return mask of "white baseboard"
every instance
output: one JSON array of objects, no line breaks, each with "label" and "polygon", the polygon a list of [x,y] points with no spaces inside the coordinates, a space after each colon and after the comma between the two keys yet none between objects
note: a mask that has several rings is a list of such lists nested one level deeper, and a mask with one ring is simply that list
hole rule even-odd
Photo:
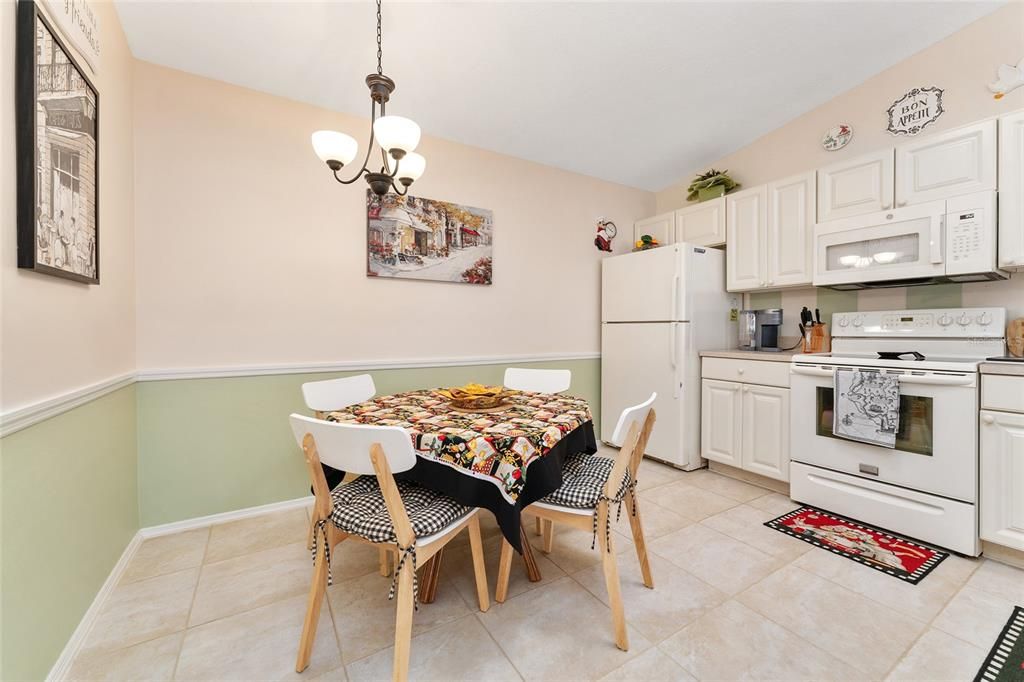
[{"label": "white baseboard", "polygon": [[238,520],[311,505],[314,499],[312,494],[304,497],[261,505],[227,512],[223,512],[139,529],[138,533],[143,539],[156,537],[210,526]]},{"label": "white baseboard", "polygon": [[232,521],[264,515],[285,510],[305,507],[313,502],[313,495],[309,496],[195,518],[139,529],[128,544],[70,638],[46,678],[46,682],[59,682],[65,679],[76,656],[87,639],[108,596],[117,585],[127,567],[135,555],[140,545],[147,539],[210,526]]},{"label": "white baseboard", "polygon": [[142,536],[137,532],[127,545],[118,561],[109,574],[62,651],[46,678],[46,682],[54,682],[65,679],[70,669],[72,662],[86,640],[96,621],[106,599],[119,582],[125,570],[131,561],[142,541]]}]

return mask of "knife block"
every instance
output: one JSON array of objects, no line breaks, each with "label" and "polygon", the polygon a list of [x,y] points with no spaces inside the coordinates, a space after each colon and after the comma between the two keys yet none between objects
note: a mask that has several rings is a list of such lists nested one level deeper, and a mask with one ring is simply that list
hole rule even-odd
[{"label": "knife block", "polygon": [[805,328],[805,333],[802,342],[802,353],[822,353],[830,351],[830,337],[827,333],[827,325],[823,324],[817,324],[813,326]]}]

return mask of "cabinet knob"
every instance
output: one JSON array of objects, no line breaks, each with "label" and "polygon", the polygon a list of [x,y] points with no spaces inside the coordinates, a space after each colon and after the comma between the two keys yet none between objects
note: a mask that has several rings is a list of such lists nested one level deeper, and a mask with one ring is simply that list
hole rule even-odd
[{"label": "cabinet knob", "polygon": [[903,201],[899,201],[897,205],[901,207],[908,205],[906,200],[901,200]]},{"label": "cabinet knob", "polygon": [[737,373],[742,375],[746,371],[742,368],[738,368],[740,369],[737,369]]},{"label": "cabinet knob", "polygon": [[743,389],[742,389],[744,393],[749,392],[749,387],[747,386],[743,386]]},{"label": "cabinet knob", "polygon": [[762,279],[759,283],[759,286],[765,286],[766,282],[763,280]]},{"label": "cabinet knob", "polygon": [[888,210],[893,207],[891,203],[887,203],[882,205],[882,209],[884,210]]},{"label": "cabinet knob", "polygon": [[985,415],[982,417],[982,421],[986,424],[991,424],[995,421],[993,416],[989,415]]},{"label": "cabinet knob", "polygon": [[773,280],[770,279],[766,282],[770,285],[772,285],[774,283]]}]

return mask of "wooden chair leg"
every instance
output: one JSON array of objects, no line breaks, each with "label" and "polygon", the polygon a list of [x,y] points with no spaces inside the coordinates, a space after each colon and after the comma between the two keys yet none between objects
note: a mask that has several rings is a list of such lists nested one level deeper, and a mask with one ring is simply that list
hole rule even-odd
[{"label": "wooden chair leg", "polygon": [[599,551],[601,552],[603,569],[615,635],[616,647],[627,652],[629,648],[628,635],[624,613],[619,577],[617,567],[617,558],[611,538],[605,536],[603,520],[599,518]]},{"label": "wooden chair leg", "polygon": [[481,531],[478,517],[475,515],[470,519],[468,528],[477,593],[480,611],[485,613],[489,608],[489,586],[487,582]]},{"label": "wooden chair leg", "polygon": [[328,570],[323,542],[321,542],[316,557],[312,582],[307,603],[307,610],[300,641],[296,664],[296,672],[301,673],[309,664],[321,610],[327,586]]},{"label": "wooden chair leg", "polygon": [[389,563],[390,551],[381,547],[379,550],[379,571],[381,576],[388,577],[391,575],[390,562]]},{"label": "wooden chair leg", "polygon": [[397,608],[394,657],[393,662],[393,682],[405,682],[408,678],[412,623],[414,610],[413,577],[414,573],[411,561],[407,561],[403,566],[398,577],[398,587],[396,596]]},{"label": "wooden chair leg", "polygon": [[440,575],[441,563],[443,559],[445,548],[441,547],[419,570],[419,604],[429,604],[435,601]]},{"label": "wooden chair leg", "polygon": [[495,602],[502,603],[506,600],[510,575],[511,564],[514,552],[513,548],[503,536],[501,543],[501,551],[499,561],[498,574],[495,595]]},{"label": "wooden chair leg", "polygon": [[[641,522],[640,510],[636,500],[633,497],[633,493],[629,493],[624,501],[629,517],[632,535],[637,556],[640,566],[644,585],[649,588],[653,589],[654,585]],[[633,509],[637,510],[635,515],[631,513]]]},{"label": "wooden chair leg", "polygon": [[550,554],[553,548],[554,522],[550,520],[546,520],[543,525],[543,550],[545,554]]},{"label": "wooden chair leg", "polygon": [[541,517],[535,517],[535,534],[539,536],[543,534],[543,525]]}]

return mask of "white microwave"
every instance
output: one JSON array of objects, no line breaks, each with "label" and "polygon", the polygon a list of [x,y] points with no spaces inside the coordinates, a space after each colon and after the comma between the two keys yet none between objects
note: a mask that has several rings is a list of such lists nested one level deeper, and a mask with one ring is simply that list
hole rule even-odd
[{"label": "white microwave", "polygon": [[940,282],[965,282],[1005,279],[1009,274],[997,268],[997,226],[996,195],[995,191],[987,191],[870,214],[815,224],[813,285],[841,289],[853,289],[907,286]]}]

